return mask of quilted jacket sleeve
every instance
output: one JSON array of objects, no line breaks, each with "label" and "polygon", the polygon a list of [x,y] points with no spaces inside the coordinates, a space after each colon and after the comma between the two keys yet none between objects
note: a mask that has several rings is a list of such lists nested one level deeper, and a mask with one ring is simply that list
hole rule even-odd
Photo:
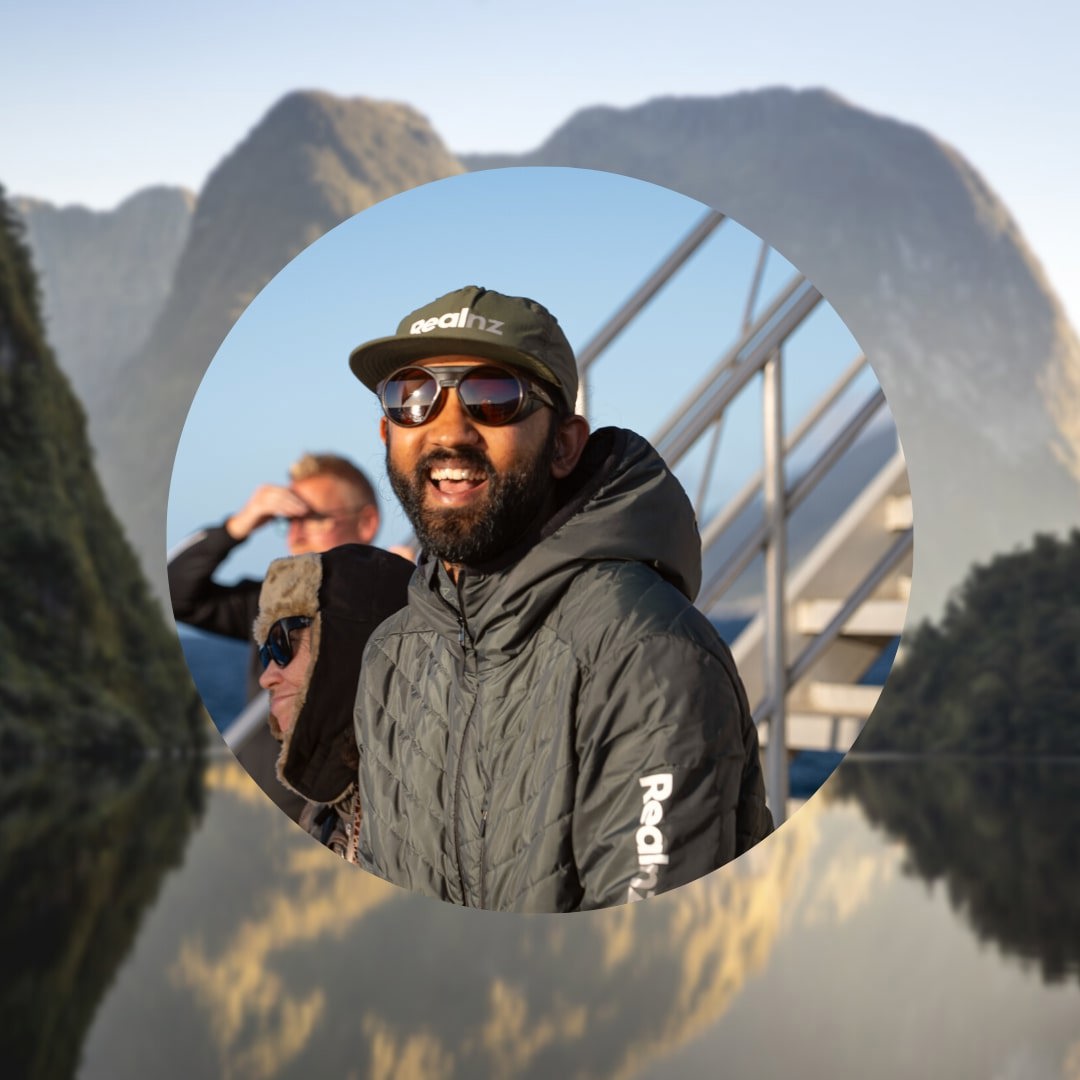
[{"label": "quilted jacket sleeve", "polygon": [[583,892],[582,909],[597,908],[642,899],[691,881],[719,867],[772,830],[765,803],[756,732],[747,713],[745,696],[725,661],[692,638],[671,633],[649,635],[593,669],[584,687],[577,738],[578,772],[573,844]]}]

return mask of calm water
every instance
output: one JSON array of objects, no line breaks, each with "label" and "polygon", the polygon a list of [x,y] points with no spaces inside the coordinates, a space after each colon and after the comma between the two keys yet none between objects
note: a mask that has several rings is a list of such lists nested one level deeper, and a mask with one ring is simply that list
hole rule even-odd
[{"label": "calm water", "polygon": [[199,776],[172,764],[118,776],[44,773],[4,778],[0,860],[4,891],[6,1060],[19,1076],[143,1077],[470,1076],[911,1076],[1075,1078],[1080,1072],[1080,763],[847,761],[779,833],[738,863],[673,894],[627,908],[579,916],[522,917],[467,911],[407,895],[341,862],[290,825],[231,760],[219,756]]}]

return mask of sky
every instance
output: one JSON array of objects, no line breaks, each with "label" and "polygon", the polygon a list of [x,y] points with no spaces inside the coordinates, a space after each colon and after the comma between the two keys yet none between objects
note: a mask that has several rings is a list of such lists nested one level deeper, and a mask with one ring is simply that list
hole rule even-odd
[{"label": "sky", "polygon": [[[350,349],[365,340],[390,334],[405,315],[451,290],[472,283],[538,299],[555,313],[577,353],[709,210],[678,193],[634,179],[582,169],[499,169],[454,177],[405,192],[351,218],[299,254],[252,301],[222,344],[196,394],[178,447],[170,491],[167,539],[170,548],[200,526],[219,522],[263,482],[284,482],[289,463],[303,450],[345,453],[373,477],[384,510],[379,544],[401,543],[412,532],[385,479],[377,400],[348,370]],[[588,415],[594,429],[614,422],[653,438],[689,391],[738,338],[762,241],[730,219],[714,232],[641,315],[607,349],[588,373]],[[859,354],[858,345],[830,306],[821,304],[793,337],[784,354],[788,429]],[[761,463],[760,403],[755,386],[726,417],[717,479],[709,485],[702,522],[745,483]],[[269,559],[284,554],[284,537],[269,527],[236,549],[219,574],[220,580],[261,576]],[[770,250],[754,311],[760,313],[797,272],[787,261]],[[864,374],[828,420],[832,427],[878,387],[872,372]],[[675,468],[688,491],[697,494],[708,439]]]},{"label": "sky", "polygon": [[1075,136],[1080,80],[1074,45],[1080,36],[1080,8],[1054,0],[1030,0],[1022,6],[916,0],[886,8],[845,0],[807,4],[724,4],[709,0],[551,0],[543,6],[464,0],[453,6],[422,0],[396,5],[340,0],[313,5],[194,1],[172,6],[108,0],[90,6],[68,0],[44,0],[37,4],[4,5],[5,48],[0,74],[0,182],[12,193],[106,209],[150,183],[177,184],[198,191],[208,174],[285,92],[300,88],[408,102],[427,116],[452,151],[531,150],[579,108],[596,104],[628,106],[662,95],[720,95],[770,86],[827,87],[857,106],[921,126],[955,147],[983,174],[1017,220],[1076,325],[1080,323],[1080,210],[1075,199],[1080,142]]}]

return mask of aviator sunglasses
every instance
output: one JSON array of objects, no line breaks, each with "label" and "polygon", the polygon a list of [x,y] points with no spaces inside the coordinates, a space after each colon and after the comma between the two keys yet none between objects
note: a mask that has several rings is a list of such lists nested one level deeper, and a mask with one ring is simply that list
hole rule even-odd
[{"label": "aviator sunglasses", "polygon": [[401,427],[418,427],[436,416],[445,401],[443,390],[456,389],[461,407],[471,419],[487,426],[499,426],[526,417],[541,404],[554,407],[553,398],[537,385],[520,377],[510,370],[490,365],[473,366],[449,365],[431,368],[412,365],[398,369],[380,384],[379,395],[384,413],[391,422]]},{"label": "aviator sunglasses", "polygon": [[289,616],[277,620],[270,628],[266,642],[259,649],[259,659],[264,670],[268,667],[271,659],[280,667],[285,668],[293,659],[293,649],[290,633],[295,630],[310,626],[314,619],[307,616]]}]

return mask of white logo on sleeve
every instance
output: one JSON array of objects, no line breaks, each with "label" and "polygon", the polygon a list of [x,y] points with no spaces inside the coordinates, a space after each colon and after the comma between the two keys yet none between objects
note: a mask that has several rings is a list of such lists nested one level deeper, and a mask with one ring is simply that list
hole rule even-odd
[{"label": "white logo on sleeve", "polygon": [[463,328],[476,329],[501,336],[504,321],[487,318],[478,314],[470,314],[470,309],[467,305],[458,311],[445,312],[441,315],[415,321],[408,330],[411,335],[423,334],[439,329]]},{"label": "white logo on sleeve", "polygon": [[654,896],[658,885],[659,866],[668,864],[669,858],[665,848],[665,836],[659,827],[664,815],[663,804],[671,794],[673,785],[672,773],[657,773],[639,779],[639,785],[645,789],[643,796],[643,807],[640,817],[640,826],[635,834],[639,866],[639,871],[630,882],[628,892],[628,903]]}]

